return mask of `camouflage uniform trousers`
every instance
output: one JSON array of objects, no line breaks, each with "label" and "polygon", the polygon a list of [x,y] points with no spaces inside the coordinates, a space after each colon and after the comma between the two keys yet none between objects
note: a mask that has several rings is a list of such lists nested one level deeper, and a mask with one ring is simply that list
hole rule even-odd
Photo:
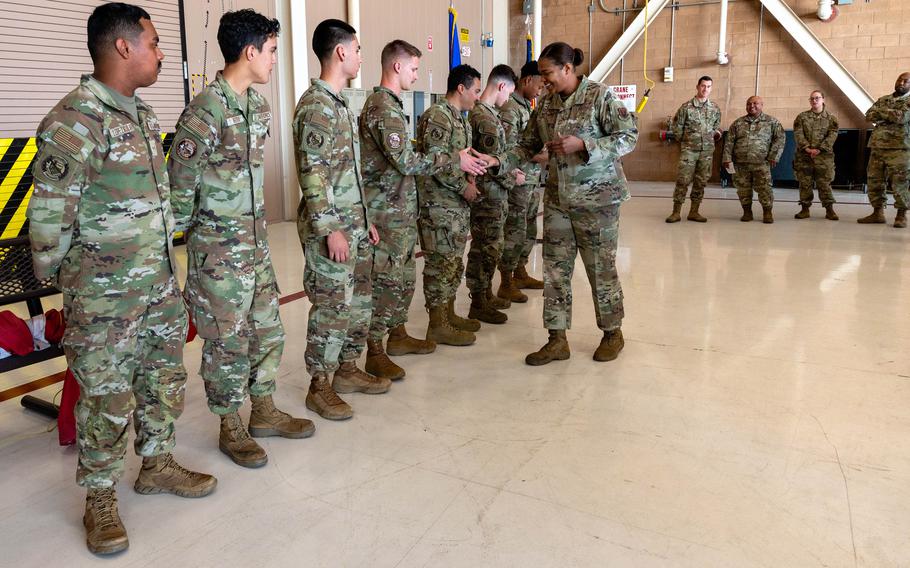
[{"label": "camouflage uniform trousers", "polygon": [[710,150],[698,151],[682,149],[679,157],[677,178],[673,197],[674,203],[683,204],[685,200],[688,186],[692,185],[690,197],[691,202],[698,203],[703,199],[705,187],[711,175],[714,150],[712,147]]},{"label": "camouflage uniform trousers", "polygon": [[500,269],[504,272],[511,272],[526,264],[537,238],[537,219],[540,202],[540,192],[536,185],[524,185],[514,189],[509,193],[508,210],[504,231],[504,242],[499,264]]},{"label": "camouflage uniform trousers", "polygon": [[374,248],[372,272],[372,305],[373,309],[369,332],[370,339],[381,341],[389,330],[407,322],[409,308],[415,291],[416,273],[415,251],[417,240],[417,230],[415,226],[396,229],[390,229],[384,232],[381,242]]},{"label": "camouflage uniform trousers", "polygon": [[285,335],[279,313],[279,294],[273,271],[268,260],[260,260],[249,274],[253,281],[247,285],[254,291],[250,294],[241,293],[232,297],[230,291],[240,291],[247,286],[240,283],[225,287],[227,295],[220,298],[222,304],[230,304],[229,318],[220,318],[209,327],[197,322],[199,334],[204,340],[200,372],[205,385],[209,409],[215,414],[222,415],[238,411],[245,401],[248,393],[253,396],[272,395],[276,389],[276,380],[284,346]]},{"label": "camouflage uniform trousers", "polygon": [[766,163],[734,163],[733,183],[740,201],[743,207],[751,207],[753,199],[753,191],[757,193],[762,208],[771,208],[774,200],[770,165]]},{"label": "camouflage uniform trousers", "polygon": [[469,229],[469,211],[467,207],[451,208],[435,207],[421,212],[421,216],[418,221],[418,227],[421,249],[424,254],[423,285],[425,304],[428,309],[435,306],[444,305],[451,299],[455,298],[464,270],[463,258]]},{"label": "camouflage uniform trousers", "polygon": [[888,204],[886,191],[890,187],[894,193],[895,199],[895,207],[905,209],[910,205],[910,190],[907,185],[910,181],[910,150],[873,148],[871,152],[867,170],[868,195],[870,204],[874,207],[884,207]]},{"label": "camouflage uniform trousers", "polygon": [[492,280],[502,252],[504,239],[504,226],[507,215],[508,202],[504,199],[491,199],[484,197],[470,203],[470,225],[471,241],[467,259],[466,276],[468,288],[474,296],[481,294],[492,287]]},{"label": "camouflage uniform trousers", "polygon": [[309,310],[305,359],[308,372],[312,375],[316,373],[333,373],[343,362],[355,362],[363,352],[372,313],[372,292],[371,277],[373,258],[373,249],[365,229],[355,229],[349,236],[349,256],[346,262],[335,262],[329,258],[325,236],[307,240],[305,244],[304,290],[312,305]]},{"label": "camouflage uniform trousers", "polygon": [[802,206],[810,207],[813,201],[813,187],[817,188],[819,199],[825,208],[835,203],[831,185],[835,175],[834,155],[828,154],[820,154],[814,158],[798,155],[794,162],[794,169],[800,190],[799,201]]},{"label": "camouflage uniform trousers", "polygon": [[572,294],[571,285],[576,255],[580,253],[592,291],[598,328],[605,331],[619,329],[624,315],[622,290],[616,266],[620,204],[596,208],[570,208],[546,203],[544,213],[544,232],[543,255],[545,281],[543,318],[545,328],[553,330],[562,330],[571,328],[572,308]]},{"label": "camouflage uniform trousers", "polygon": [[[175,422],[183,410],[187,374],[182,362],[183,348],[187,331],[186,309],[175,278],[171,277],[167,283],[157,285],[148,291],[114,296],[64,295],[64,310],[67,327],[63,343],[68,365],[80,387],[80,397],[76,409],[78,454],[77,483],[88,488],[113,487],[123,474],[129,423],[133,419],[136,435],[134,447],[138,455],[148,457],[171,452],[175,445]],[[164,264],[161,271],[169,270]]]}]

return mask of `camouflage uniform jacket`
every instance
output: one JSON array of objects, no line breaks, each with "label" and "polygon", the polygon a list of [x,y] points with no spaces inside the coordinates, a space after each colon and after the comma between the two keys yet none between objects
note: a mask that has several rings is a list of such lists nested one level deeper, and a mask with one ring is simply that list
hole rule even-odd
[{"label": "camouflage uniform jacket", "polygon": [[[472,147],[482,153],[489,155],[495,155],[503,153],[511,148],[507,140],[506,133],[497,110],[491,105],[478,101],[469,113],[469,120],[472,130]],[[507,200],[509,191],[514,187],[514,179],[509,171],[501,169],[498,173],[490,171],[477,179],[477,185],[481,193],[481,198],[496,200]]]},{"label": "camouflage uniform jacket", "polygon": [[899,97],[891,95],[880,97],[865,114],[866,120],[875,124],[873,131],[868,144],[868,148],[895,149],[910,149],[910,94]]},{"label": "camouflage uniform jacket", "polygon": [[302,197],[298,210],[297,226],[301,241],[326,236],[337,230],[348,232],[358,229],[366,230],[368,222],[357,152],[358,138],[355,118],[344,95],[333,91],[325,81],[314,79],[311,86],[301,97],[296,107],[293,124],[295,154]]},{"label": "camouflage uniform jacket", "polygon": [[518,145],[505,155],[497,156],[507,171],[529,160],[543,149],[545,143],[559,136],[573,135],[584,141],[583,151],[568,155],[550,154],[544,201],[568,207],[601,207],[622,203],[630,198],[626,180],[618,160],[633,150],[637,142],[638,132],[634,116],[605,86],[582,77],[577,90],[564,101],[559,93],[551,93],[545,96],[534,111]]},{"label": "camouflage uniform jacket", "polygon": [[731,126],[728,132],[723,153],[723,162],[746,163],[757,164],[772,161],[779,161],[785,145],[785,135],[781,124],[777,119],[763,113],[756,117],[752,117],[748,115],[738,118]]},{"label": "camouflage uniform jacket", "polygon": [[714,134],[720,127],[721,113],[717,104],[709,100],[700,102],[697,98],[693,98],[682,105],[676,113],[672,121],[672,132],[675,140],[679,141],[682,149],[699,152],[712,151],[715,145]]},{"label": "camouflage uniform jacket", "polygon": [[136,96],[138,123],[116,102],[105,86],[89,75],[84,75],[78,87],[63,98],[40,123],[37,133],[38,152],[34,164],[35,188],[28,207],[29,228],[35,273],[40,278],[55,277],[57,287],[67,294],[118,295],[149,290],[168,281],[176,271],[171,241],[175,227],[170,201],[168,180],[158,120],[150,107]]},{"label": "camouflage uniform jacket", "polygon": [[[449,152],[458,151],[471,146],[472,134],[471,126],[463,114],[446,101],[442,100],[432,106],[421,116],[417,131],[417,151],[423,153],[435,151]],[[465,208],[467,204],[462,195],[467,186],[467,180],[464,174],[460,171],[439,172],[434,175],[418,177],[420,208],[445,207],[443,208]]]},{"label": "camouflage uniform jacket", "polygon": [[[514,92],[505,104],[499,110],[499,115],[506,133],[507,147],[511,148],[517,145],[524,130],[529,122],[532,110],[530,102]],[[540,181],[541,165],[530,161],[520,166],[526,177],[526,184],[522,187],[536,187]]]},{"label": "camouflage uniform jacket", "polygon": [[838,123],[837,118],[826,110],[819,113],[808,110],[798,114],[794,122],[794,136],[797,147],[797,156],[807,156],[804,149],[813,148],[821,151],[820,155],[833,155],[833,147],[838,134]]},{"label": "camouflage uniform jacket", "polygon": [[189,251],[206,255],[206,264],[225,266],[240,273],[249,273],[257,259],[269,258],[263,187],[264,183],[264,145],[271,117],[270,106],[254,88],[247,89],[247,104],[245,108],[219,71],[215,80],[191,102],[180,117],[168,165],[172,189],[172,203],[179,217],[190,216],[187,244]]},{"label": "camouflage uniform jacket", "polygon": [[359,118],[360,154],[367,205],[383,241],[386,231],[415,225],[418,214],[418,202],[415,175],[432,175],[455,176],[460,175],[460,158],[457,151],[443,152],[438,148],[432,148],[430,153],[424,154],[415,151],[407,134],[407,122],[401,98],[385,87],[376,87],[367,100]]}]

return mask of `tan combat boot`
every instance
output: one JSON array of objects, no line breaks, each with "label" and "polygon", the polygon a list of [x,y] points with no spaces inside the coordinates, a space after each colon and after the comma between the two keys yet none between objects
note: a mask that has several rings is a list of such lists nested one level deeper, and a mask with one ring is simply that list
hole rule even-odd
[{"label": "tan combat boot", "polygon": [[810,217],[810,206],[801,204],[801,210],[793,216],[796,219],[805,219]]},{"label": "tan combat boot", "polygon": [[706,223],[707,219],[699,213],[700,201],[692,201],[690,205],[690,210],[686,220],[702,223]]},{"label": "tan combat boot", "polygon": [[485,290],[484,295],[488,304],[496,310],[504,310],[511,307],[511,302],[509,299],[495,296],[492,292],[492,284]]},{"label": "tan combat boot", "polygon": [[412,354],[429,354],[434,352],[436,348],[435,342],[422,340],[408,335],[404,324],[400,324],[390,330],[386,346],[386,352],[392,356],[398,356]]},{"label": "tan combat boot", "polygon": [[511,302],[522,303],[526,303],[528,300],[528,296],[526,295],[518,288],[514,284],[511,271],[504,271],[500,270],[501,280],[499,288],[496,295],[501,298],[507,299]]},{"label": "tan combat boot", "polygon": [[101,555],[113,554],[125,550],[129,547],[128,537],[119,515],[116,493],[113,487],[87,490],[85,510],[83,521],[86,532],[86,544],[90,552]]},{"label": "tan combat boot", "polygon": [[448,301],[446,312],[447,320],[451,326],[457,329],[465,331],[474,332],[479,331],[481,327],[480,321],[473,319],[463,318],[455,313],[454,306],[454,297]]},{"label": "tan combat boot", "polygon": [[471,304],[469,312],[469,317],[486,323],[495,324],[503,324],[507,321],[508,316],[494,308],[485,292],[478,292],[472,294]]},{"label": "tan combat boot", "polygon": [[825,218],[828,220],[832,220],[836,221],[839,220],[839,217],[834,210],[833,204],[826,206],[826,213]]},{"label": "tan combat boot", "polygon": [[237,411],[220,416],[219,450],[241,467],[256,468],[264,466],[268,461],[268,457],[264,449],[252,439],[239,414]]},{"label": "tan combat boot", "polygon": [[539,350],[526,356],[526,364],[534,366],[544,365],[556,360],[565,360],[570,358],[570,351],[566,336],[566,330],[549,330],[549,338],[547,343]]},{"label": "tan combat boot", "polygon": [[886,223],[884,213],[882,207],[874,207],[873,211],[870,215],[858,219],[857,222],[861,224],[882,224]]},{"label": "tan combat boot", "polygon": [[678,203],[674,202],[673,207],[673,211],[665,220],[666,223],[676,223],[681,221],[681,215],[682,203]]},{"label": "tan combat boot", "polygon": [[750,204],[750,206],[743,205],[743,214],[739,221],[745,222],[749,222],[753,221],[753,213]]},{"label": "tan combat boot", "polygon": [[315,425],[311,420],[293,417],[287,413],[280,410],[275,406],[272,395],[251,396],[252,409],[249,420],[248,431],[252,437],[279,437],[295,439],[307,438],[315,434]]},{"label": "tan combat boot", "polygon": [[906,215],[906,209],[900,208],[897,211],[895,219],[893,226],[895,228],[907,228]]},{"label": "tan combat boot", "polygon": [[344,394],[358,392],[369,394],[380,394],[385,393],[390,389],[391,381],[387,378],[376,377],[358,368],[355,362],[351,361],[347,362],[342,362],[334,374],[332,384],[334,392]]},{"label": "tan combat boot", "polygon": [[[448,307],[442,304],[429,308],[429,323],[426,336],[428,341],[433,341],[438,344],[442,344],[454,346],[467,346],[472,344],[476,341],[476,337],[474,333],[463,328],[459,328],[450,323],[448,310],[452,308],[451,302]],[[461,318],[466,322],[471,322],[477,320],[469,320]]]},{"label": "tan combat boot", "polygon": [[206,496],[213,492],[217,484],[217,480],[214,476],[189,470],[179,465],[170,453],[166,453],[155,456],[143,458],[139,474],[134,486],[136,492],[145,495],[167,493],[189,498],[196,498]]},{"label": "tan combat boot", "polygon": [[619,353],[624,347],[624,341],[621,329],[605,331],[600,344],[593,354],[593,359],[600,362],[609,361],[616,359]]},{"label": "tan combat boot", "polygon": [[391,380],[398,380],[404,378],[406,374],[405,370],[393,362],[388,356],[384,350],[381,340],[367,339],[367,355],[365,367],[366,372],[377,377],[385,378]]},{"label": "tan combat boot", "polygon": [[763,215],[762,222],[766,224],[771,224],[774,222],[772,212],[772,207],[764,208],[763,206]]},{"label": "tan combat boot", "polygon": [[519,266],[513,273],[513,282],[515,286],[520,289],[529,289],[540,290],[544,289],[544,282],[530,276],[527,271],[525,266]]},{"label": "tan combat boot", "polygon": [[353,410],[346,402],[341,399],[333,389],[325,373],[315,373],[312,378],[306,398],[306,407],[310,410],[315,412],[325,419],[334,420],[344,420],[353,417]]}]

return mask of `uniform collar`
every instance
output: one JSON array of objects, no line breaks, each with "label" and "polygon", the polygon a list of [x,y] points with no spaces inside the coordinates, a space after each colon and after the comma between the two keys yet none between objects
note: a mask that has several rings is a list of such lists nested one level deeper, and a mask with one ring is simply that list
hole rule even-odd
[{"label": "uniform collar", "polygon": [[511,98],[518,104],[524,107],[525,109],[530,110],[531,108],[531,102],[518,94],[513,92]]},{"label": "uniform collar", "polygon": [[378,86],[373,89],[374,93],[385,93],[392,97],[396,102],[399,106],[403,108],[403,101],[400,96],[390,89],[386,87],[382,86]]},{"label": "uniform collar", "polygon": [[[94,94],[101,102],[110,107],[119,111],[132,119],[130,112],[123,108],[110,94],[109,90],[110,88],[89,74],[84,74],[81,78],[80,84]],[[149,110],[140,97],[135,96],[138,114],[145,113]]]},{"label": "uniform collar", "polygon": [[346,96],[342,93],[336,93],[330,85],[322,79],[315,78],[310,80],[312,86],[324,91],[332,97],[343,104],[346,108],[348,105],[348,101]]},{"label": "uniform collar", "polygon": [[582,75],[578,87],[567,99],[563,100],[561,95],[558,93],[552,93],[552,99],[555,103],[554,108],[566,108],[575,105],[583,104],[585,100],[585,92],[588,88],[589,82],[588,78],[584,75]]},{"label": "uniform collar", "polygon": [[[244,114],[248,111],[241,105],[237,94],[223,76],[222,71],[218,71],[216,75],[216,81],[226,100],[228,108],[236,110]],[[251,89],[247,89],[247,96],[249,102],[250,93]]]},{"label": "uniform collar", "polygon": [[745,115],[745,119],[749,122],[756,122],[764,120],[766,116],[764,112],[760,113],[757,117],[753,117],[749,114]]},{"label": "uniform collar", "polygon": [[496,108],[492,105],[483,102],[478,100],[475,106],[483,109],[494,116],[498,116],[498,112]]},{"label": "uniform collar", "polygon": [[703,102],[699,101],[697,97],[693,97],[691,101],[694,106],[698,108],[707,107],[705,106],[710,106],[710,99],[707,99]]}]

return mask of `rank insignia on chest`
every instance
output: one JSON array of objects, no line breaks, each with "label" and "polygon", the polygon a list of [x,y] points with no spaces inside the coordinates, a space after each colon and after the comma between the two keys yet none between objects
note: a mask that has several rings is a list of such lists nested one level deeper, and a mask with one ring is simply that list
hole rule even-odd
[{"label": "rank insignia on chest", "polygon": [[197,151],[197,146],[196,142],[189,138],[185,138],[176,144],[176,150],[177,154],[181,159],[187,160],[193,157]]},{"label": "rank insignia on chest", "polygon": [[225,117],[225,125],[229,127],[240,123],[244,121],[243,115],[234,115],[236,116]]},{"label": "rank insignia on chest", "polygon": [[146,120],[147,128],[151,131],[156,133],[160,133],[161,128],[158,119],[149,116]]},{"label": "rank insignia on chest", "polygon": [[314,149],[318,149],[322,148],[325,143],[325,137],[321,134],[317,132],[311,131],[307,136],[306,141],[307,145]]},{"label": "rank insignia on chest", "polygon": [[46,158],[41,164],[41,170],[45,177],[53,181],[59,181],[66,177],[69,167],[67,162],[62,156],[53,155]]},{"label": "rank insignia on chest", "polygon": [[388,137],[388,144],[390,148],[395,149],[400,149],[402,142],[402,138],[400,134],[396,133],[390,133]]}]

